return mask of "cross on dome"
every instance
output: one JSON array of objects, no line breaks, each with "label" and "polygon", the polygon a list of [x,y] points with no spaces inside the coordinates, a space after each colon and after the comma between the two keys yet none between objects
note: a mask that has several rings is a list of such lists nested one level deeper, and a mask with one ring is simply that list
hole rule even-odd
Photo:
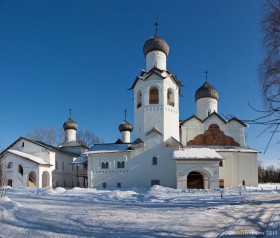
[{"label": "cross on dome", "polygon": [[158,30],[159,23],[157,22],[156,21],[154,25],[155,27],[155,34],[157,34]]},{"label": "cross on dome", "polygon": [[207,83],[208,79],[208,73],[210,73],[206,70],[204,73],[205,73],[206,81]]}]

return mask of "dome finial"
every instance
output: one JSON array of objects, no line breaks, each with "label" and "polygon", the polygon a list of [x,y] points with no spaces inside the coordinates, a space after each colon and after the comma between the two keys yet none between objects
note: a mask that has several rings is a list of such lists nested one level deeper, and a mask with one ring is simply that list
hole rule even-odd
[{"label": "dome finial", "polygon": [[203,73],[205,73],[206,81],[207,83],[208,81],[208,74],[209,72],[207,70]]},{"label": "dome finial", "polygon": [[72,110],[73,109],[69,108],[69,115],[70,119],[72,115]]},{"label": "dome finial", "polygon": [[158,31],[158,29],[159,23],[157,22],[156,21],[154,25],[155,27],[155,35],[157,35]]},{"label": "dome finial", "polygon": [[126,117],[124,117],[126,121],[127,109],[124,110],[125,116]]}]

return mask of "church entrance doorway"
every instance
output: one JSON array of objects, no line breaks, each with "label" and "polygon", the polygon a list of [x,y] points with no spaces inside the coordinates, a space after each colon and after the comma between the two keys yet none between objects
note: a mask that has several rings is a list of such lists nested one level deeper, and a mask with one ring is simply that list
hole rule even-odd
[{"label": "church entrance doorway", "polygon": [[50,176],[48,171],[44,171],[42,175],[42,187],[49,187],[50,185]]},{"label": "church entrance doorway", "polygon": [[187,177],[187,188],[194,189],[204,189],[204,182],[203,175],[201,173],[193,171],[194,172],[190,172]]},{"label": "church entrance doorway", "polygon": [[32,170],[29,174],[28,179],[28,187],[36,187],[36,173],[33,171]]}]

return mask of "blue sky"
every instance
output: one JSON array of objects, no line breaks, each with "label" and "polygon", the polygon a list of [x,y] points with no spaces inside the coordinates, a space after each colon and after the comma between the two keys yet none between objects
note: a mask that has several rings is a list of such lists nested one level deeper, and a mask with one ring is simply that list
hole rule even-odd
[{"label": "blue sky", "polygon": [[[144,42],[154,35],[154,22],[159,21],[159,35],[165,39],[171,47],[167,65],[184,85],[181,92],[184,96],[180,98],[180,119],[184,120],[195,113],[194,93],[205,81],[204,70],[209,70],[209,82],[219,90],[219,114],[224,115],[234,115],[240,119],[252,119],[259,115],[249,107],[249,103],[258,109],[262,108],[262,104],[257,74],[259,65],[263,57],[263,53],[260,23],[263,13],[263,0],[216,0],[136,1],[116,1],[40,0],[0,0],[0,45],[1,111],[0,138],[3,144],[7,146],[20,136],[26,136],[36,128],[54,128],[61,129],[64,122],[68,117],[68,109],[72,108],[72,116],[81,129],[91,129],[106,142],[114,142],[119,136],[118,126],[124,118],[123,110],[128,109],[128,120],[133,124],[133,92],[128,90],[136,77],[145,66],[145,60],[142,50]],[[255,137],[264,129],[258,126],[250,125],[247,129],[247,145],[261,151],[265,149],[269,136]],[[279,136],[273,140],[266,154],[261,154],[260,158],[267,164],[276,163],[279,152],[279,145],[275,144]]]}]

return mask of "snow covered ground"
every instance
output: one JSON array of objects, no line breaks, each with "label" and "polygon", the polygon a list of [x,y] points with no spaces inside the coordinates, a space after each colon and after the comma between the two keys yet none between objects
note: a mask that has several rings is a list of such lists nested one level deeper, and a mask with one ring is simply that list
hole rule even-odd
[{"label": "snow covered ground", "polygon": [[219,189],[213,190],[183,190],[154,186],[149,189],[140,188],[105,190],[75,188],[68,190],[62,188],[52,189],[20,188],[22,189],[7,188],[7,197],[0,198],[0,237],[34,237],[38,238],[43,237],[246,237],[280,237],[280,184],[262,184],[258,188],[246,187],[242,186],[223,190]]}]

